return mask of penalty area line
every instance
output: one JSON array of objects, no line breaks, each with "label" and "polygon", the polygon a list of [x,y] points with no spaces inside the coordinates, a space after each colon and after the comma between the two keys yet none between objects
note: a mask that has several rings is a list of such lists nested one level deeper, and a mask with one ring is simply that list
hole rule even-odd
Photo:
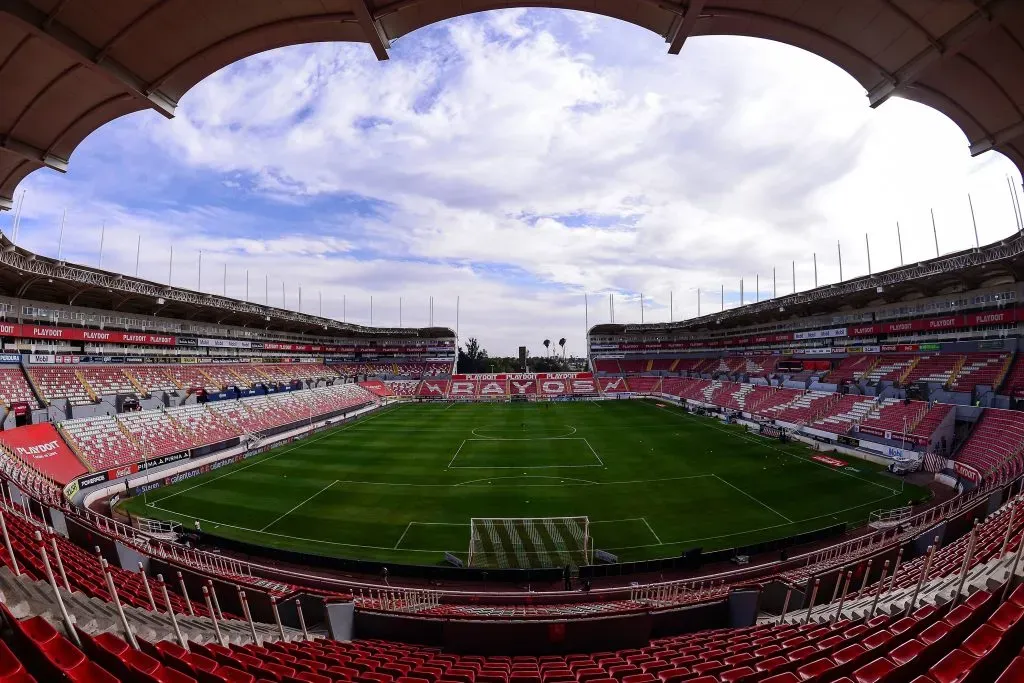
[{"label": "penalty area line", "polygon": [[263,532],[295,511],[321,494],[325,492],[333,486],[338,483],[338,480],[334,480],[321,489],[290,509],[262,528],[259,532]]},{"label": "penalty area line", "polygon": [[756,503],[760,505],[783,519],[790,524],[794,523],[791,519],[767,504],[716,474],[712,475],[719,481],[727,485]]},{"label": "penalty area line", "polygon": [[663,545],[661,540],[651,526],[647,520],[645,516],[641,518],[645,525],[657,542],[658,545]]}]

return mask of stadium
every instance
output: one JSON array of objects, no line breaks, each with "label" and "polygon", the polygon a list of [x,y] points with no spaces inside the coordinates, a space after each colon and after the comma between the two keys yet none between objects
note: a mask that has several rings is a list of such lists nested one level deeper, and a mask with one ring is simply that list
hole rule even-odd
[{"label": "stadium", "polygon": [[[460,368],[460,331],[444,326],[373,327],[301,311],[238,298],[116,272],[28,249],[13,232],[0,235],[0,397],[5,407],[0,434],[0,681],[376,683],[940,683],[1024,680],[1024,305],[1024,230],[1016,203],[1017,232],[996,242],[938,256],[902,265],[798,292],[744,302],[698,316],[655,323],[587,323],[585,370],[519,368],[486,374]],[[259,52],[306,43],[360,43],[386,61],[393,41],[431,24],[486,10],[541,5],[610,16],[660,35],[674,56],[692,39],[713,34],[764,38],[804,49],[838,66],[860,83],[872,108],[895,96],[921,102],[948,116],[966,135],[973,155],[996,151],[1024,170],[1024,4],[1009,0],[820,0],[816,2],[665,0],[530,2],[427,0],[222,3],[174,0],[139,3],[90,0],[0,1],[0,209],[20,210],[15,191],[34,171],[67,173],[72,153],[94,130],[129,113],[150,110],[170,119],[184,94],[220,69]]]}]

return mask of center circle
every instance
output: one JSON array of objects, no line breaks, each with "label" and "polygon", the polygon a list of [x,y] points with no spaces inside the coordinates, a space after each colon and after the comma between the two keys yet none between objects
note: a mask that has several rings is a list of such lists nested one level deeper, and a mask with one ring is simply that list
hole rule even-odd
[{"label": "center circle", "polygon": [[493,425],[472,428],[471,433],[475,436],[482,439],[507,440],[527,440],[565,438],[575,435],[577,431],[575,427],[568,425],[532,425],[528,423]]}]

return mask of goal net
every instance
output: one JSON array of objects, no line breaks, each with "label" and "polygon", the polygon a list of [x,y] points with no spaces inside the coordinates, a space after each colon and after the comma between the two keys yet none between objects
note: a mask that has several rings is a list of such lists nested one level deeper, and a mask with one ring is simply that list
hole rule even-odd
[{"label": "goal net", "polygon": [[471,567],[498,568],[543,568],[570,565],[577,566],[590,563],[592,551],[589,529],[589,519],[585,516],[575,517],[524,518],[471,518],[470,540],[467,565]]}]

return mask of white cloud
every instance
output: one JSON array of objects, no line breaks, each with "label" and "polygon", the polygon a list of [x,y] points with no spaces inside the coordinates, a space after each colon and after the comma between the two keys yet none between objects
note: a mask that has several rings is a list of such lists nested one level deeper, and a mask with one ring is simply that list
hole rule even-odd
[{"label": "white cloud", "polygon": [[[662,39],[613,20],[572,12],[507,10],[465,18],[407,36],[396,44],[391,62],[377,63],[364,45],[317,45],[266,52],[216,74],[185,97],[174,121],[138,116],[119,123],[121,141],[162,145],[168,159],[219,178],[218,187],[238,195],[232,210],[169,201],[173,208],[132,208],[140,198],[127,195],[115,202],[90,200],[76,184],[34,179],[38,247],[52,253],[55,206],[82,205],[77,221],[91,226],[105,220],[117,246],[106,260],[134,271],[134,233],[144,231],[146,244],[174,242],[183,284],[195,283],[195,251],[210,263],[231,262],[233,293],[243,295],[242,270],[273,274],[271,301],[280,301],[280,280],[325,294],[324,313],[340,317],[343,295],[347,315],[367,321],[369,294],[376,294],[374,323],[396,323],[398,296],[408,297],[406,324],[423,324],[426,296],[435,295],[437,322],[455,326],[454,299],[461,295],[460,332],[478,336],[492,352],[513,353],[517,345],[563,334],[582,349],[582,292],[619,292],[618,321],[639,320],[639,303],[625,303],[642,290],[651,305],[648,315],[665,319],[671,290],[677,319],[696,314],[696,288],[706,293],[704,313],[717,304],[723,281],[731,298],[743,277],[749,301],[757,274],[765,297],[770,293],[772,267],[778,267],[780,290],[790,291],[790,260],[796,260],[799,289],[812,286],[811,253],[818,253],[820,283],[837,280],[836,240],[843,241],[845,276],[867,272],[863,233],[870,232],[875,271],[899,263],[894,221],[900,220],[906,260],[934,255],[929,208],[934,206],[943,253],[973,244],[966,193],[972,193],[981,242],[993,241],[1014,229],[1004,176],[1012,166],[999,155],[970,160],[962,134],[944,116],[899,99],[871,111],[858,84],[826,61],[784,45],[741,38],[694,38],[679,56],[666,55]],[[252,198],[294,206],[293,217],[278,223],[248,205]],[[333,209],[332,199],[353,196],[376,202],[374,212]],[[166,275],[165,246],[146,254],[141,270]],[[84,235],[67,241],[67,252],[88,255],[95,242]],[[607,302],[594,296],[592,323],[606,318]],[[110,168],[109,173],[133,174],[132,168]]]}]

